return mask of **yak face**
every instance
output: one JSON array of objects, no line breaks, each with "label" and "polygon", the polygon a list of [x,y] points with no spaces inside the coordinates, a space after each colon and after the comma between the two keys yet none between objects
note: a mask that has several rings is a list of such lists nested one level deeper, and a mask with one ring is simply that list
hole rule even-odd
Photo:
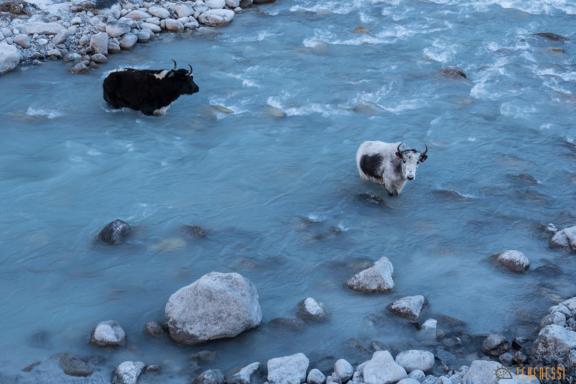
[{"label": "yak face", "polygon": [[173,70],[168,74],[167,78],[173,78],[180,86],[180,94],[186,94],[190,95],[199,92],[199,86],[194,82],[192,72],[184,69],[176,69],[178,70]]},{"label": "yak face", "polygon": [[424,162],[428,158],[427,153],[428,151],[427,146],[424,152],[420,152],[414,149],[400,150],[401,143],[397,148],[396,156],[400,161],[400,167],[402,178],[410,181],[415,180],[416,176],[416,171],[419,165]]}]

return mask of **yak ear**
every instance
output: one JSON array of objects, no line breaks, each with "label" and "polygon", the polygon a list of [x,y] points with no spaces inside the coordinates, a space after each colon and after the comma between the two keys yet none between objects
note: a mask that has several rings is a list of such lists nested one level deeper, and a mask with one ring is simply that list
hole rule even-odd
[{"label": "yak ear", "polygon": [[425,162],[427,160],[428,156],[426,154],[422,154],[424,155],[421,155],[419,160],[421,164],[422,163]]},{"label": "yak ear", "polygon": [[400,151],[396,151],[395,155],[396,155],[397,158],[402,159],[402,153]]}]

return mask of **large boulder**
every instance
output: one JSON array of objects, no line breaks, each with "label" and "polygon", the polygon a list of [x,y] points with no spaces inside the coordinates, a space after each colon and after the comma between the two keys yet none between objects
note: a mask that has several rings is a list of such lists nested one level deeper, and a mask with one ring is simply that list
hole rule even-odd
[{"label": "large boulder", "polygon": [[576,252],[576,226],[572,226],[561,230],[555,233],[551,240],[551,246],[565,248],[574,252]]},{"label": "large boulder", "polygon": [[415,370],[420,370],[425,372],[432,369],[435,361],[434,354],[428,351],[422,350],[408,350],[399,353],[396,357],[395,361],[401,366],[408,372],[411,372]]},{"label": "large boulder", "polygon": [[576,332],[555,324],[551,324],[544,327],[539,333],[538,337],[533,346],[533,356],[544,362],[553,363],[564,362],[573,350],[576,354]]},{"label": "large boulder", "polygon": [[358,273],[348,280],[346,284],[349,288],[356,291],[372,293],[375,292],[389,292],[394,286],[392,275],[394,271],[393,265],[387,257],[381,257],[373,266]]},{"label": "large boulder", "polygon": [[421,295],[414,296],[409,296],[398,299],[388,306],[389,311],[401,317],[403,317],[413,321],[416,321],[419,317],[423,307],[426,301],[425,297]]},{"label": "large boulder", "polygon": [[17,47],[8,44],[4,42],[0,42],[0,74],[10,71],[17,67],[21,59],[21,55]]},{"label": "large boulder", "polygon": [[23,24],[20,28],[22,33],[34,35],[32,34],[38,34],[55,35],[59,33],[63,33],[67,30],[63,26],[57,23],[53,22],[47,22],[49,23],[41,22],[30,22]]},{"label": "large boulder", "polygon": [[408,376],[403,367],[396,363],[389,351],[376,351],[373,355],[371,360],[363,364],[361,371],[365,384],[389,384],[394,383]]},{"label": "large boulder", "polygon": [[210,9],[200,15],[198,19],[201,23],[206,25],[215,27],[225,25],[229,23],[233,20],[235,14],[234,11],[226,9]]},{"label": "large boulder", "polygon": [[353,376],[354,370],[353,366],[345,359],[340,359],[335,362],[334,367],[334,373],[338,379],[338,381],[344,383],[349,380]]},{"label": "large boulder", "polygon": [[217,339],[234,337],[247,330],[258,326],[262,319],[262,315],[258,293],[255,286],[247,279],[238,273],[223,273],[213,272],[203,276],[198,280],[190,285],[182,288],[170,296],[165,308],[168,327],[171,338],[177,342],[187,344],[194,344]]},{"label": "large boulder", "polygon": [[309,364],[309,359],[303,353],[298,353],[293,355],[270,359],[267,363],[268,373],[267,379],[270,384],[299,384],[304,382]]}]

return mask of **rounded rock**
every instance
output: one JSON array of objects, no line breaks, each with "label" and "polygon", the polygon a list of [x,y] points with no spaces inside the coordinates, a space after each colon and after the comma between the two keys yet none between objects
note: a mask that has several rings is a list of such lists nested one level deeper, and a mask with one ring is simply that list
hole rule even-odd
[{"label": "rounded rock", "polygon": [[420,350],[408,350],[399,353],[396,357],[395,361],[401,366],[408,372],[419,370],[425,372],[430,370],[433,368],[435,360],[434,359],[434,354],[428,351]]},{"label": "rounded rock", "polygon": [[226,9],[210,9],[200,15],[198,19],[200,23],[210,26],[215,27],[225,25],[229,23],[233,20],[235,14],[234,11]]},{"label": "rounded rock", "polygon": [[354,368],[353,367],[347,360],[343,359],[340,359],[335,362],[334,367],[334,372],[336,375],[340,380],[340,382],[345,382],[349,380],[352,376],[354,372]]},{"label": "rounded rock", "polygon": [[306,381],[309,384],[324,384],[326,377],[321,371],[315,368],[309,371]]},{"label": "rounded rock", "polygon": [[125,343],[126,335],[119,323],[113,320],[109,320],[101,322],[96,326],[91,335],[91,344],[101,347],[114,347],[123,346]]},{"label": "rounded rock", "polygon": [[508,250],[501,253],[496,256],[496,261],[501,265],[513,272],[520,273],[524,272],[529,269],[530,263],[529,259],[521,252],[516,250]]},{"label": "rounded rock", "polygon": [[142,372],[146,365],[142,362],[138,361],[125,361],[118,365],[113,374],[112,380],[112,384],[136,384]]},{"label": "rounded rock", "polygon": [[298,314],[303,320],[320,321],[327,319],[327,314],[323,304],[311,297],[308,297],[299,303],[298,308]]},{"label": "rounded rock", "polygon": [[506,352],[510,349],[510,344],[503,335],[497,334],[491,334],[483,341],[482,350],[483,352],[488,355],[497,357]]}]

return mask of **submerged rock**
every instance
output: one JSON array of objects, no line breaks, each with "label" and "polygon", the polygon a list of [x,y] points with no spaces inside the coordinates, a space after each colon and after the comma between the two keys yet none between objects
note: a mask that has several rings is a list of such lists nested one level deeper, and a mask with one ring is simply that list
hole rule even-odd
[{"label": "submerged rock", "polygon": [[428,340],[432,340],[432,341],[437,339],[437,320],[435,319],[428,319],[420,326],[419,335],[422,339]]},{"label": "submerged rock", "polygon": [[298,305],[298,316],[304,320],[319,321],[326,320],[327,314],[323,304],[310,296],[302,301]]},{"label": "submerged rock", "polygon": [[363,363],[361,371],[365,384],[388,384],[395,383],[400,380],[407,377],[407,373],[403,367],[396,363],[389,351],[376,351],[368,362]]},{"label": "submerged rock", "polygon": [[90,376],[94,371],[92,367],[83,360],[77,357],[67,354],[63,354],[59,359],[59,364],[65,374],[70,376],[81,377],[86,377]]},{"label": "submerged rock", "polygon": [[444,76],[448,78],[455,79],[467,79],[467,76],[465,72],[461,69],[457,67],[447,67],[449,68],[445,68],[441,69],[440,73]]},{"label": "submerged rock", "polygon": [[496,255],[495,261],[498,263],[513,272],[520,273],[527,271],[529,269],[530,263],[529,259],[522,252],[515,250],[508,250]]},{"label": "submerged rock", "polygon": [[388,306],[388,310],[397,315],[408,319],[414,321],[418,319],[420,315],[422,309],[426,301],[424,296],[420,295],[410,296],[401,298],[395,301]]},{"label": "submerged rock", "polygon": [[150,321],[145,324],[144,328],[144,332],[149,335],[154,337],[158,337],[163,335],[165,332],[163,328],[158,322],[154,321]]},{"label": "submerged rock", "polygon": [[199,225],[184,225],[183,228],[184,231],[192,236],[197,238],[202,239],[207,237],[207,233],[206,229]]},{"label": "submerged rock", "polygon": [[247,330],[258,326],[263,319],[256,287],[247,279],[238,273],[223,273],[213,272],[203,276],[198,280],[190,285],[182,288],[170,296],[165,308],[165,312],[168,322],[168,327],[171,338],[177,342],[187,344],[194,344],[217,339],[234,337]]},{"label": "submerged rock", "polygon": [[387,292],[394,288],[394,282],[392,276],[394,269],[392,264],[387,257],[381,257],[373,266],[358,273],[348,280],[346,284],[349,288],[357,291],[370,293],[375,292]]},{"label": "submerged rock", "polygon": [[298,353],[293,355],[271,359],[267,361],[268,374],[267,379],[270,384],[299,384],[304,382],[309,364],[309,359],[302,353]]},{"label": "submerged rock", "polygon": [[110,223],[105,226],[99,233],[98,238],[102,241],[108,244],[115,245],[122,243],[129,236],[131,232],[131,228],[129,224],[119,219],[116,219]]},{"label": "submerged rock", "polygon": [[551,41],[558,42],[564,42],[569,40],[569,39],[561,35],[555,33],[547,32],[540,32],[535,34],[535,35]]},{"label": "submerged rock", "polygon": [[114,347],[123,346],[125,343],[126,335],[119,323],[113,320],[109,320],[107,321],[103,321],[98,324],[93,331],[91,335],[91,344],[102,347]]},{"label": "submerged rock", "polygon": [[254,362],[244,367],[237,372],[232,377],[230,381],[231,384],[251,384],[253,377],[260,368],[260,362]]},{"label": "submerged rock", "polygon": [[430,370],[433,368],[435,360],[434,359],[434,354],[428,351],[420,350],[408,350],[399,353],[396,357],[395,361],[401,366],[408,372],[419,370],[425,372]]},{"label": "submerged rock", "polygon": [[113,374],[112,380],[112,384],[136,384],[142,372],[145,367],[145,363],[138,361],[125,361],[118,365]]},{"label": "submerged rock", "polygon": [[565,248],[574,252],[576,252],[576,226],[572,226],[558,231],[555,233],[551,240],[551,245],[554,247],[560,247]]},{"label": "submerged rock", "polygon": [[21,59],[21,55],[18,49],[14,45],[10,45],[5,42],[0,42],[0,74],[10,71],[17,67]]},{"label": "submerged rock", "polygon": [[193,380],[192,384],[225,384],[225,379],[224,375],[221,370],[216,369],[211,369],[203,372]]}]

